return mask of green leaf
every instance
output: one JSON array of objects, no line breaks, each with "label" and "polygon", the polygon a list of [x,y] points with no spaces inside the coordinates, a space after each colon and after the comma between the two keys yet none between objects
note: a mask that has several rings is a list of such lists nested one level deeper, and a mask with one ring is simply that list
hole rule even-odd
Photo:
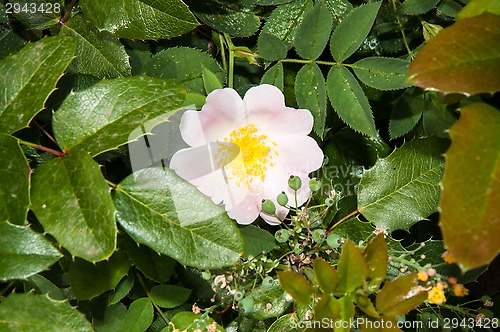
[{"label": "green leaf", "polygon": [[119,38],[149,40],[166,39],[181,35],[190,31],[197,27],[199,24],[194,16],[189,10],[187,6],[180,0],[167,0],[163,1],[145,0],[81,0],[79,3],[85,16],[101,30],[109,31]]},{"label": "green leaf", "polygon": [[292,271],[278,271],[277,274],[282,288],[289,294],[293,297],[295,301],[301,304],[309,305],[314,294],[315,290],[312,284],[304,277],[296,272]]},{"label": "green leaf", "polygon": [[284,74],[283,63],[279,62],[267,69],[261,80],[260,84],[269,84],[273,85],[277,87],[282,91],[284,91]]},{"label": "green leaf", "polygon": [[423,110],[427,109],[429,105],[429,98],[427,98],[423,91],[414,88],[406,90],[398,99],[393,108],[390,119],[389,126],[389,133],[392,140],[410,132],[416,125],[422,116]]},{"label": "green leaf", "polygon": [[314,269],[314,273],[317,281],[323,293],[327,294],[335,292],[339,281],[339,275],[336,269],[327,262],[321,258],[316,258],[313,262]]},{"label": "green leaf", "polygon": [[407,15],[418,15],[423,14],[435,8],[441,0],[405,0],[405,2],[400,5],[398,9],[399,13]]},{"label": "green leaf", "polygon": [[116,148],[145,134],[140,127],[148,120],[160,122],[173,111],[181,106],[185,93],[181,87],[167,80],[148,77],[143,75],[102,81],[87,89],[70,94],[54,114],[53,127],[55,136],[62,149],[67,150],[77,149],[87,151],[93,156]]},{"label": "green leaf", "polygon": [[367,295],[360,295],[356,296],[356,303],[359,309],[361,309],[366,315],[377,318],[380,316],[375,307]]},{"label": "green leaf", "polygon": [[297,38],[295,41],[295,49],[300,57],[307,59],[316,59],[320,56],[327,44],[329,39],[333,22],[333,19],[326,5],[322,1],[313,7],[313,9],[306,14],[297,31],[298,36],[308,36],[304,38]]},{"label": "green leaf", "polygon": [[[341,309],[340,313],[341,313],[340,321],[350,321],[354,318],[355,312],[355,307],[353,302],[350,296],[343,296],[337,301],[341,304]],[[351,331],[350,327],[342,327],[342,324],[340,327],[335,329],[335,332],[347,332]]]},{"label": "green leaf", "polygon": [[312,63],[303,66],[299,71],[295,79],[295,94],[298,105],[301,108],[308,109],[312,114],[314,118],[314,131],[318,136],[323,137],[325,128],[326,114],[326,92],[325,81],[321,70],[316,63]]},{"label": "green leaf", "polygon": [[339,319],[341,314],[341,305],[335,297],[331,296],[322,296],[316,304],[314,308],[314,317],[315,321],[333,321]]},{"label": "green leaf", "polygon": [[267,33],[266,32],[262,32],[259,37],[257,46],[258,46],[259,55],[265,59],[269,61],[273,61],[283,59],[285,59],[288,51],[288,47],[282,40],[275,36]]},{"label": "green leaf", "polygon": [[118,211],[117,217],[120,224],[136,242],[147,245],[158,253],[167,255],[177,260],[182,264],[204,269],[208,269],[232,265],[239,259],[243,249],[243,240],[233,220],[228,217],[222,208],[214,205],[210,199],[201,193],[193,186],[179,178],[172,170],[164,170],[151,168],[142,170],[131,175],[121,182],[117,189],[115,197],[115,204]]},{"label": "green leaf", "polygon": [[354,7],[348,0],[326,0],[325,2],[333,17],[335,21],[334,21],[337,26]]},{"label": "green leaf", "polygon": [[120,302],[131,290],[134,284],[135,279],[133,274],[129,273],[127,277],[122,279],[121,280],[117,285],[116,287],[109,295],[108,303],[111,305]]},{"label": "green leaf", "polygon": [[139,298],[133,302],[130,306],[124,319],[122,324],[122,328],[128,332],[142,332],[146,331],[153,321],[154,313],[153,306],[149,298]]},{"label": "green leaf", "polygon": [[343,66],[332,66],[328,74],[326,84],[329,99],[335,111],[346,124],[354,130],[369,136],[375,137],[378,135],[375,126],[375,124],[369,103],[361,87],[350,71]]},{"label": "green leaf", "polygon": [[289,3],[278,6],[269,17],[262,30],[264,32],[274,36],[286,43],[291,47],[297,33],[298,27],[303,20],[305,15],[312,7],[312,0],[297,0]]},{"label": "green leaf", "polygon": [[203,82],[203,69],[205,68],[213,72],[217,77],[220,82],[224,82],[224,74],[222,69],[214,59],[209,55],[199,50],[185,47],[171,48],[158,53],[145,63],[144,69],[146,74],[153,77],[158,77],[172,79],[184,85],[188,92],[194,92],[203,94],[205,90]]},{"label": "green leaf", "polygon": [[59,22],[59,18],[64,15],[60,0],[16,0],[9,3],[19,5],[21,10],[16,11],[14,6],[12,9],[12,16],[17,20],[26,28],[30,30],[42,30],[47,29],[55,25]]},{"label": "green leaf", "polygon": [[107,260],[93,264],[81,259],[77,259],[71,263],[69,270],[70,283],[72,291],[76,298],[80,300],[89,300],[107,291],[115,288],[123,277],[127,274],[131,264],[126,255],[121,251],[117,251]]},{"label": "green leaf", "polygon": [[476,16],[481,14],[484,12],[488,12],[496,15],[500,15],[500,3],[496,0],[471,0],[457,15],[457,19],[463,19]]},{"label": "green leaf", "polygon": [[12,133],[27,126],[30,121],[37,113],[43,109],[45,101],[55,88],[57,82],[73,58],[75,50],[75,42],[69,37],[57,36],[44,38],[40,41],[28,44],[18,52],[4,59],[0,64],[0,132]]},{"label": "green leaf", "polygon": [[131,68],[128,55],[119,40],[107,31],[100,32],[97,28],[87,21],[80,15],[71,18],[61,29],[61,34],[73,37],[76,42],[76,48],[75,57],[68,68],[70,72],[92,75],[98,78],[111,78],[122,77],[131,75]]},{"label": "green leaf", "polygon": [[439,198],[439,185],[444,169],[444,161],[441,155],[446,148],[447,140],[431,139],[415,139],[397,149],[386,158],[379,159],[372,168],[364,172],[358,190],[358,207],[361,213],[371,222],[389,232],[399,229],[407,230],[415,223],[426,218],[431,214],[436,211]]},{"label": "green leaf", "polygon": [[0,222],[6,221],[12,224],[24,225],[26,222],[29,204],[29,180],[30,168],[23,152],[17,140],[13,137],[4,134],[0,134],[0,155],[3,156],[0,160],[0,183],[2,183],[0,190]]},{"label": "green leaf", "polygon": [[331,37],[330,46],[331,53],[337,62],[342,62],[352,55],[361,45],[369,33],[374,22],[382,2],[374,2],[354,8],[335,29]]},{"label": "green leaf", "polygon": [[46,232],[50,234],[73,255],[94,262],[110,257],[116,246],[116,237],[115,210],[110,195],[110,191],[101,172],[100,167],[86,152],[73,151],[63,158],[55,158],[40,165],[33,173],[31,193],[32,209]]},{"label": "green leaf", "polygon": [[372,240],[368,246],[364,249],[363,254],[365,257],[369,267],[370,271],[368,276],[369,282],[369,287],[375,291],[386,278],[386,273],[388,266],[388,261],[387,244],[383,234],[379,234]]},{"label": "green leaf", "polygon": [[359,80],[371,87],[381,90],[394,90],[406,88],[411,85],[405,81],[408,74],[408,63],[407,61],[395,58],[375,57],[369,57],[357,61],[353,66],[354,71]]},{"label": "green leaf", "polygon": [[205,90],[207,95],[211,92],[217,89],[222,89],[223,87],[221,83],[217,77],[213,72],[208,69],[204,67],[202,73],[202,77],[204,85]]},{"label": "green leaf", "polygon": [[442,197],[439,205],[441,212],[440,222],[445,244],[457,260],[463,270],[468,270],[491,262],[500,251],[498,231],[500,224],[500,216],[498,211],[500,175],[500,142],[498,135],[500,128],[500,111],[484,103],[473,103],[461,109],[461,117],[450,130],[452,143],[450,148],[446,153],[446,167],[442,185]]},{"label": "green leaf", "polygon": [[416,273],[412,273],[387,282],[384,285],[376,297],[376,307],[379,313],[388,317],[395,317],[406,314],[408,312],[424,302],[427,298],[427,292],[419,290],[418,282]]},{"label": "green leaf", "polygon": [[255,257],[264,252],[266,253],[276,248],[275,237],[268,232],[258,227],[251,225],[246,226],[241,226],[240,231],[242,236],[245,244],[244,255],[245,257],[249,257],[250,255]]},{"label": "green leaf", "polygon": [[283,315],[280,317],[275,321],[273,323],[267,330],[267,332],[299,332],[307,330],[304,326],[302,329],[298,327],[299,320],[297,318],[295,313],[291,313],[289,314]]},{"label": "green leaf", "polygon": [[12,279],[24,279],[46,269],[59,260],[61,255],[50,243],[43,235],[35,232],[28,227],[13,225],[1,220],[0,225],[0,281]]},{"label": "green leaf", "polygon": [[13,53],[19,51],[25,44],[26,46],[27,41],[19,32],[11,28],[7,28],[0,32],[0,61],[4,59],[7,56]]},{"label": "green leaf", "polygon": [[14,293],[2,299],[0,303],[0,330],[6,332],[30,332],[35,330],[39,331],[50,332],[70,331],[89,332],[93,331],[91,324],[86,320],[84,315],[71,306],[67,302],[53,300],[44,295],[36,295],[32,293],[28,293],[18,294]]},{"label": "green leaf", "polygon": [[97,332],[112,332],[119,331],[123,329],[123,321],[127,314],[127,310],[125,306],[121,303],[116,303],[118,304],[111,305],[106,308],[103,314],[103,317],[94,317],[92,322],[94,327]]},{"label": "green leaf", "polygon": [[426,135],[444,138],[449,138],[448,130],[453,124],[456,120],[456,118],[446,105],[439,101],[437,96],[435,92],[428,92],[426,98],[426,106],[423,113],[423,124]]},{"label": "green leaf", "polygon": [[184,303],[188,298],[191,293],[191,290],[186,288],[174,285],[157,285],[151,289],[151,299],[154,303],[163,308],[174,308]]},{"label": "green leaf", "polygon": [[342,248],[342,251],[338,261],[337,270],[339,274],[339,278],[338,291],[348,293],[354,291],[364,283],[369,274],[369,267],[367,262],[360,249],[354,245],[351,241],[347,240],[347,241]]},{"label": "green leaf", "polygon": [[486,12],[481,15],[466,19],[460,20],[442,31],[438,35],[427,42],[410,65],[410,80],[414,85],[428,89],[436,90],[446,93],[455,93],[474,94],[484,92],[493,93],[500,90],[500,37],[500,17]]},{"label": "green leaf", "polygon": [[278,280],[274,280],[274,283],[270,286],[265,287],[262,284],[258,286],[246,295],[254,298],[254,303],[253,312],[249,314],[251,318],[262,321],[271,318],[278,317],[284,313],[286,309],[290,306],[291,302],[286,299],[286,295]]},{"label": "green leaf", "polygon": [[34,285],[34,286],[39,292],[43,294],[47,294],[51,299],[58,300],[65,300],[66,296],[64,295],[62,290],[48,279],[39,274],[35,274],[28,279],[30,283]]}]

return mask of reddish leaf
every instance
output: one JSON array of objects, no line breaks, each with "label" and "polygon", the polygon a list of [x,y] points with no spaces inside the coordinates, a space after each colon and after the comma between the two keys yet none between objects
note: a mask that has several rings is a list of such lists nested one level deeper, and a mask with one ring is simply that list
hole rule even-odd
[{"label": "reddish leaf", "polygon": [[424,291],[417,292],[418,286],[417,273],[406,275],[385,283],[384,287],[381,289],[376,298],[376,307],[379,313],[387,317],[396,317],[405,314],[419,305],[427,299],[427,293]]},{"label": "reddish leaf", "polygon": [[317,321],[322,321],[326,318],[327,319],[336,320],[340,318],[341,314],[341,306],[339,302],[336,298],[329,296],[324,296],[319,300],[314,309],[314,319]]},{"label": "reddish leaf", "polygon": [[382,233],[377,236],[371,242],[365,249],[363,253],[368,263],[370,271],[368,277],[370,279],[369,284],[370,288],[374,287],[378,288],[381,283],[386,277],[386,273],[388,264],[387,244]]},{"label": "reddish leaf", "polygon": [[429,40],[410,65],[409,75],[412,83],[423,88],[441,91],[447,93],[457,93],[474,94],[484,92],[494,92],[500,90],[500,17],[486,12],[478,16],[460,20],[442,31],[434,38]]}]

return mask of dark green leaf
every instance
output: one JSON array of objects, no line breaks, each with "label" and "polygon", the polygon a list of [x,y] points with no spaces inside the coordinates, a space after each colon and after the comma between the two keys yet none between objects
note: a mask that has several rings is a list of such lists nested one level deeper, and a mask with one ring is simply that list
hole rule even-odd
[{"label": "dark green leaf", "polygon": [[417,306],[423,303],[427,298],[427,292],[420,290],[418,285],[417,274],[413,272],[413,274],[406,275],[390,281],[386,282],[383,287],[377,295],[376,300],[376,309],[383,315],[389,317],[395,317],[406,314]]},{"label": "dark green leaf", "polygon": [[98,317],[94,317],[92,322],[94,327],[97,332],[114,332],[119,331],[123,329],[123,321],[127,314],[127,310],[125,306],[121,303],[116,303],[118,304],[111,305],[107,307],[102,318]]},{"label": "dark green leaf", "polygon": [[437,96],[435,92],[428,92],[426,96],[426,106],[423,113],[423,124],[426,135],[444,138],[449,138],[448,130],[453,124],[456,120],[456,118],[447,107],[448,106],[439,101]]},{"label": "dark green leaf", "polygon": [[339,24],[352,9],[354,8],[352,4],[347,0],[326,0],[325,2],[329,9],[334,19],[335,26]]},{"label": "dark green leaf", "polygon": [[126,278],[121,279],[121,280],[116,287],[113,292],[110,293],[108,303],[111,305],[117,303],[123,299],[131,290],[134,284],[134,275],[130,273],[129,274]]},{"label": "dark green leaf", "polygon": [[47,29],[57,24],[59,20],[64,14],[64,12],[60,0],[18,0],[9,2],[12,4],[19,4],[21,10],[15,10],[15,7],[11,8],[12,16],[28,29],[33,30],[42,30]]},{"label": "dark green leaf", "polygon": [[278,280],[274,280],[273,285],[265,287],[262,284],[251,291],[248,295],[254,299],[254,305],[253,312],[248,316],[261,321],[271,318],[278,317],[283,314],[286,309],[290,306],[291,302],[287,300],[284,292]]},{"label": "dark green leaf", "polygon": [[191,293],[191,290],[186,288],[174,285],[157,285],[151,289],[151,299],[154,303],[163,308],[173,308],[178,306],[184,303],[188,298]]},{"label": "dark green leaf", "polygon": [[311,299],[315,292],[313,285],[304,277],[296,272],[292,271],[281,271],[277,273],[282,288],[296,300],[299,303],[306,305],[310,304]]},{"label": "dark green leaf", "polygon": [[268,61],[272,61],[276,60],[285,59],[288,51],[288,47],[282,40],[275,36],[267,33],[266,32],[262,32],[259,37],[258,42],[258,47],[259,55]]},{"label": "dark green leaf", "polygon": [[233,220],[228,217],[223,209],[213,204],[209,198],[199,192],[196,188],[179,178],[173,171],[152,168],[142,170],[131,175],[121,182],[117,189],[115,197],[115,202],[118,212],[118,220],[122,226],[136,242],[147,245],[159,253],[171,256],[182,264],[207,269],[231,265],[237,261],[243,251],[243,240]]},{"label": "dark green leaf", "polygon": [[122,325],[122,329],[128,332],[142,332],[146,331],[153,321],[154,313],[153,307],[150,298],[139,298],[133,302],[130,306],[124,319]]},{"label": "dark green leaf", "polygon": [[371,108],[365,95],[361,87],[350,71],[343,66],[332,66],[328,74],[326,85],[327,90],[330,101],[335,111],[346,124],[354,130],[369,136],[374,137],[378,135],[376,130]]},{"label": "dark green leaf", "polygon": [[258,227],[251,225],[246,226],[242,226],[240,229],[245,244],[244,257],[252,256],[256,256],[264,252],[266,253],[276,248],[275,237],[268,232]]},{"label": "dark green leaf", "polygon": [[59,260],[61,254],[40,234],[33,231],[28,227],[13,225],[0,220],[0,280],[19,279],[24,279],[46,269]]},{"label": "dark green leaf", "polygon": [[63,158],[55,158],[40,165],[33,173],[31,195],[32,209],[46,232],[50,234],[73,255],[94,262],[110,257],[116,246],[116,238],[115,209],[110,195],[110,191],[101,172],[100,167],[86,152],[73,151]]},{"label": "dark green leaf", "polygon": [[406,134],[414,128],[422,116],[422,112],[429,107],[429,100],[426,96],[423,91],[413,88],[405,91],[398,99],[392,111],[389,126],[389,133],[392,140]]},{"label": "dark green leaf", "polygon": [[81,0],[79,3],[85,16],[96,25],[99,30],[105,30],[113,33],[116,37],[121,38],[149,40],[166,39],[181,35],[190,31],[199,25],[196,19],[185,4],[180,0],[167,0],[163,1],[145,0]]},{"label": "dark green leaf", "polygon": [[298,55],[305,59],[316,59],[320,56],[327,44],[329,39],[333,22],[333,19],[326,5],[322,1],[313,7],[313,9],[306,14],[297,31],[298,35],[304,37],[295,39],[295,49]]},{"label": "dark green leaf", "polygon": [[41,275],[37,274],[28,278],[29,282],[33,284],[39,292],[43,294],[47,294],[51,299],[58,300],[65,300],[66,298],[61,289],[49,280]]},{"label": "dark green leaf", "polygon": [[391,232],[397,229],[407,230],[415,223],[426,218],[432,213],[436,211],[439,198],[439,185],[444,169],[444,162],[442,154],[446,147],[446,141],[435,139],[414,140],[393,151],[387,158],[379,159],[372,168],[364,172],[358,190],[358,207],[361,213],[371,222]]},{"label": "dark green leaf", "polygon": [[373,57],[365,58],[358,61],[353,65],[354,71],[358,78],[367,85],[376,89],[383,90],[393,90],[405,88],[411,85],[405,81],[408,74],[408,62],[397,58]]},{"label": "dark green leaf", "polygon": [[273,85],[277,87],[282,91],[284,91],[284,74],[283,63],[279,62],[267,69],[261,80],[261,84],[269,84]]},{"label": "dark green leaf", "polygon": [[206,93],[207,94],[208,94],[214,90],[218,89],[222,89],[222,85],[218,78],[213,72],[208,69],[204,67],[202,73],[202,77]]},{"label": "dark green leaf", "polygon": [[368,276],[369,280],[369,286],[374,289],[378,289],[380,285],[386,278],[386,272],[388,265],[388,259],[387,244],[383,234],[379,234],[373,239],[363,252],[369,267],[370,271]]},{"label": "dark green leaf", "polygon": [[399,6],[398,10],[401,14],[410,15],[418,15],[423,14],[431,10],[436,7],[441,0],[406,0]]},{"label": "dark green leaf", "polygon": [[168,80],[153,78],[142,75],[111,80],[104,80],[87,89],[73,93],[66,99],[54,115],[53,125],[55,137],[63,150],[77,149],[89,152],[93,156],[116,148],[145,134],[140,128],[149,119],[148,126],[164,121],[167,116],[181,105],[185,94],[182,88]]},{"label": "dark green leaf", "polygon": [[86,320],[84,315],[79,312],[73,307],[66,302],[53,300],[44,295],[36,295],[32,293],[16,294],[14,293],[2,299],[0,303],[0,330],[4,332],[29,332],[36,331],[53,332],[68,331],[89,332],[93,331],[91,324]]},{"label": "dark green leaf", "polygon": [[316,63],[311,63],[302,67],[297,74],[295,81],[295,94],[298,105],[301,108],[308,109],[312,114],[314,118],[314,131],[318,136],[323,137],[325,128],[326,114],[326,89],[324,77],[320,69]]},{"label": "dark green leaf", "polygon": [[338,263],[337,270],[339,274],[339,278],[338,291],[348,293],[354,291],[364,283],[369,274],[369,267],[367,262],[360,249],[354,245],[351,241],[347,240],[343,247]]},{"label": "dark green leaf", "polygon": [[74,73],[79,73],[92,75],[98,78],[111,78],[122,77],[131,75],[131,69],[128,55],[119,40],[107,31],[100,32],[97,28],[87,21],[80,15],[70,18],[70,20],[61,28],[61,34],[70,36],[74,38],[76,42],[76,47],[75,58],[69,66],[69,70]]},{"label": "dark green leaf", "polygon": [[338,62],[342,62],[353,54],[361,45],[370,31],[377,15],[381,2],[374,2],[354,8],[335,29],[332,35],[330,43],[330,49],[334,59]]},{"label": "dark green leaf", "polygon": [[43,109],[45,101],[55,88],[57,82],[72,59],[75,51],[75,43],[71,38],[64,36],[47,37],[37,42],[28,44],[18,52],[4,59],[0,64],[0,132],[12,133],[27,126],[30,121],[37,113]]},{"label": "dark green leaf", "polygon": [[13,29],[6,29],[0,32],[0,60],[3,60],[7,56],[11,54],[20,50],[28,41],[18,32]]},{"label": "dark green leaf", "polygon": [[461,266],[464,271],[491,262],[500,251],[498,231],[500,224],[500,217],[498,206],[500,199],[500,142],[497,135],[500,131],[500,111],[484,103],[473,103],[461,109],[461,117],[450,130],[452,142],[450,149],[446,152],[446,167],[442,185],[442,196],[440,204],[441,215],[440,222],[445,244]]},{"label": "dark green leaf", "polygon": [[14,138],[8,135],[0,134],[0,155],[3,156],[0,160],[0,183],[2,184],[0,187],[0,222],[6,221],[12,224],[25,225],[26,221],[29,204],[29,180],[30,168],[23,152],[19,145],[18,141]]},{"label": "dark green leaf", "polygon": [[313,262],[314,269],[314,273],[321,290],[326,294],[332,293],[336,290],[339,280],[339,276],[337,270],[327,262],[321,258],[316,258]]}]

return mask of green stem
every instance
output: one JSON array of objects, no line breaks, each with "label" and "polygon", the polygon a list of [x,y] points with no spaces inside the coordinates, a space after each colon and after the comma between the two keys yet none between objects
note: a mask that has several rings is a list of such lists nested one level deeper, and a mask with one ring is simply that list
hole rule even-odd
[{"label": "green stem", "polygon": [[224,71],[227,72],[228,70],[227,62],[226,57],[225,47],[224,42],[224,38],[222,34],[219,34],[220,47],[221,51],[221,55],[223,67]]},{"label": "green stem", "polygon": [[33,147],[36,149],[53,154],[55,156],[63,158],[66,154],[65,152],[58,151],[33,143],[22,140],[18,140],[19,143],[29,146]]},{"label": "green stem", "polygon": [[399,27],[401,34],[402,35],[404,44],[410,57],[413,58],[413,53],[410,48],[407,42],[406,35],[404,31],[404,28],[401,22],[397,13],[397,8],[395,0],[391,0],[391,1],[394,11],[396,17],[396,21]]},{"label": "green stem", "polygon": [[169,321],[168,319],[159,307],[152,301],[150,292],[149,291],[141,275],[136,271],[136,275],[141,285],[147,296],[151,301],[155,309],[165,322],[167,325],[168,326],[169,325]]},{"label": "green stem", "polygon": [[307,60],[299,59],[282,59],[284,60],[279,60],[279,62],[284,63],[291,63],[308,64],[315,63],[321,65],[335,66],[339,64],[340,63],[335,62],[323,61]]},{"label": "green stem", "polygon": [[229,35],[225,34],[224,34],[226,42],[228,46],[229,52],[229,60],[228,81],[228,86],[229,88],[233,88],[234,84],[234,52],[234,46]]},{"label": "green stem", "polygon": [[76,3],[76,0],[72,0],[70,4],[68,6],[66,10],[65,14],[61,20],[59,21],[61,24],[65,24],[69,18],[72,9]]},{"label": "green stem", "polygon": [[358,214],[360,212],[359,209],[357,209],[355,210],[344,217],[334,224],[334,225],[327,229],[326,233],[331,233],[332,230],[337,226],[346,220],[353,216]]}]

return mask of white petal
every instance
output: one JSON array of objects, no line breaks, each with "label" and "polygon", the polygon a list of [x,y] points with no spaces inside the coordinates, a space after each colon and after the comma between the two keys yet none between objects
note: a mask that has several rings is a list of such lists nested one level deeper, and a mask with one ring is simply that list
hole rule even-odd
[{"label": "white petal", "polygon": [[256,220],[261,210],[261,199],[258,195],[250,194],[242,202],[231,209],[227,210],[228,216],[236,220],[240,224],[246,225],[250,224]]},{"label": "white petal", "polygon": [[323,162],[324,155],[322,151],[315,140],[309,136],[305,136],[293,135],[295,136],[283,137],[275,137],[270,139],[277,144],[275,148],[278,153],[278,155],[272,158],[277,167],[281,168],[283,172],[292,175],[308,174],[320,168]]}]

